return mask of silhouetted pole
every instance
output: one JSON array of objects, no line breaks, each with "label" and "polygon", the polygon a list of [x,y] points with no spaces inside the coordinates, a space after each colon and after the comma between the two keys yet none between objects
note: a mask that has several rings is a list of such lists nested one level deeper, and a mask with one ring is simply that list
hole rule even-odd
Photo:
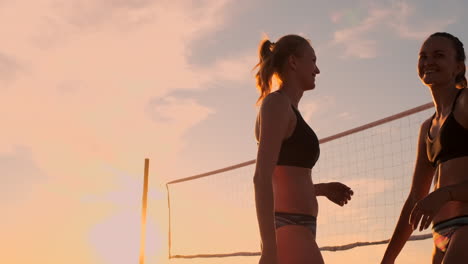
[{"label": "silhouetted pole", "polygon": [[146,218],[147,202],[148,182],[149,163],[149,159],[145,159],[144,170],[144,184],[143,188],[142,207],[142,216],[141,237],[141,244],[140,253],[139,264],[144,264],[145,254],[144,255],[145,247],[145,242]]}]

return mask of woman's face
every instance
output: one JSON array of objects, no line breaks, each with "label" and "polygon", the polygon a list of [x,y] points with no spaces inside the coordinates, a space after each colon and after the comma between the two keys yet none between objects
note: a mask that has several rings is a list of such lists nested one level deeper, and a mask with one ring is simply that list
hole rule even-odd
[{"label": "woman's face", "polygon": [[426,40],[422,46],[419,54],[418,67],[418,74],[422,82],[427,86],[440,85],[455,84],[455,77],[461,72],[460,65],[456,60],[456,53],[450,40],[444,37],[434,36]]},{"label": "woman's face", "polygon": [[303,84],[304,90],[311,90],[315,88],[315,79],[316,75],[320,73],[320,71],[317,66],[316,62],[317,58],[314,51],[312,47],[308,46],[305,50],[303,55],[297,59],[297,74],[300,81]]}]

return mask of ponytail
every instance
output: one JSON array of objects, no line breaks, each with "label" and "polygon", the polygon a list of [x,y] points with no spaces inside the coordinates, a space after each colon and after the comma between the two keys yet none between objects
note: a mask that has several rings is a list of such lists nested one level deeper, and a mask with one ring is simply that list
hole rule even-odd
[{"label": "ponytail", "polygon": [[266,39],[260,43],[259,50],[259,61],[255,68],[259,68],[255,76],[256,80],[256,86],[260,93],[260,95],[257,101],[257,104],[268,95],[271,91],[272,82],[272,78],[275,72],[273,60],[273,55],[272,48],[273,44],[270,40]]},{"label": "ponytail", "polygon": [[466,68],[465,66],[460,74],[456,76],[456,87],[459,89],[467,88],[467,80],[465,76]]}]

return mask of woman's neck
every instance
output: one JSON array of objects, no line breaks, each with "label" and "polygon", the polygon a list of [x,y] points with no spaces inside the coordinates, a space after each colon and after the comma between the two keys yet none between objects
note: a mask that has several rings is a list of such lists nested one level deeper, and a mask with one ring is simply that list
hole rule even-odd
[{"label": "woman's neck", "polygon": [[300,90],[299,86],[295,85],[291,83],[284,83],[280,86],[279,91],[280,91],[286,95],[290,100],[291,104],[297,108],[300,100],[303,94],[303,92],[304,91]]},{"label": "woman's neck", "polygon": [[453,104],[458,91],[454,84],[446,84],[442,85],[435,85],[429,86],[432,95],[435,108],[436,112],[436,115],[441,116],[439,115],[451,113],[450,112]]}]

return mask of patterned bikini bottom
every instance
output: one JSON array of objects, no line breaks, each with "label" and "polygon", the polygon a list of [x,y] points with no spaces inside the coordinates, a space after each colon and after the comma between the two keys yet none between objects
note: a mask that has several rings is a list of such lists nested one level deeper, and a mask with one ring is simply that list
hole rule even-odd
[{"label": "patterned bikini bottom", "polygon": [[441,252],[446,252],[450,242],[452,236],[458,228],[463,226],[468,225],[468,216],[461,216],[453,218],[438,223],[433,226],[433,237],[435,245]]},{"label": "patterned bikini bottom", "polygon": [[290,213],[275,212],[275,228],[277,229],[284,226],[289,225],[301,225],[307,227],[314,235],[315,237],[316,233],[317,225],[317,220],[315,216],[302,214]]}]

